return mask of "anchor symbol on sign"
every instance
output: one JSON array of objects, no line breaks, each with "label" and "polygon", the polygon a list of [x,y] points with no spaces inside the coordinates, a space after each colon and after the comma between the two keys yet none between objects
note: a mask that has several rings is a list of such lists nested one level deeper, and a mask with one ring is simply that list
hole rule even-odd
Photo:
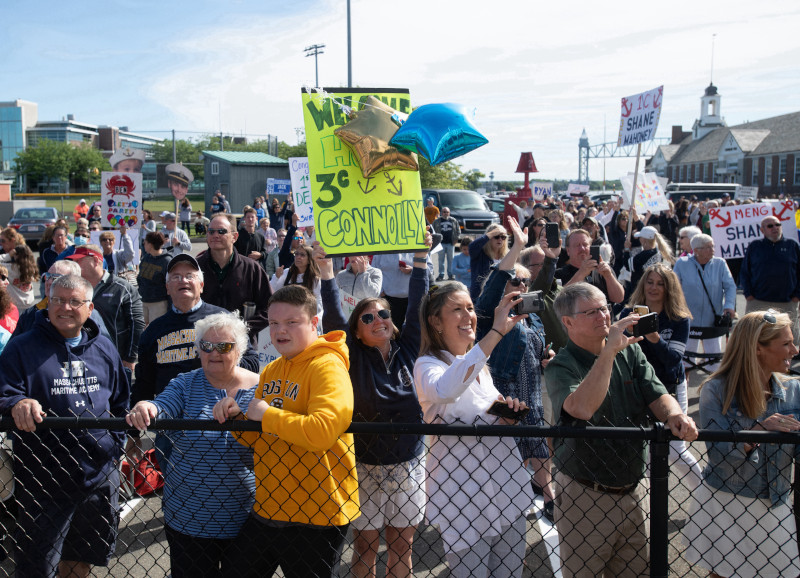
[{"label": "anchor symbol on sign", "polygon": [[663,97],[663,86],[659,87],[658,94],[654,97],[653,102],[653,108],[657,108],[660,106],[662,97]]},{"label": "anchor symbol on sign", "polygon": [[627,117],[631,114],[632,108],[632,103],[629,103],[627,98],[622,98],[622,112],[621,116],[623,117]]},{"label": "anchor symbol on sign", "polygon": [[716,208],[710,208],[709,213],[710,219],[718,219],[723,225],[714,225],[720,227],[727,227],[731,224],[732,220],[730,213],[724,216],[720,215],[720,210]]},{"label": "anchor symbol on sign", "polygon": [[396,177],[392,177],[389,172],[383,172],[386,179],[386,184],[391,186],[392,188],[386,191],[397,196],[402,196],[402,182],[399,183],[399,190],[395,182]]},{"label": "anchor symbol on sign", "polygon": [[777,212],[775,206],[772,207],[773,216],[777,217],[779,220],[783,221],[784,219],[782,218],[784,214],[787,210],[791,210],[793,206],[793,201],[782,201],[782,207],[779,213]]},{"label": "anchor symbol on sign", "polygon": [[358,184],[359,188],[361,189],[362,193],[367,194],[371,192],[377,188],[373,184],[370,188],[370,184],[371,178],[367,178],[365,186],[362,186],[361,182],[359,179]]}]

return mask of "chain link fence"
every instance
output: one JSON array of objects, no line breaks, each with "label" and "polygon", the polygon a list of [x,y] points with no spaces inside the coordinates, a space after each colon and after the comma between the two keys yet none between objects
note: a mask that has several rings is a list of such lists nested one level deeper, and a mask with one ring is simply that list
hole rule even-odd
[{"label": "chain link fence", "polygon": [[[706,576],[708,572],[686,558],[714,558],[709,549],[721,550],[728,564],[747,566],[752,575],[798,576],[791,494],[787,506],[769,507],[769,487],[792,489],[786,471],[767,470],[760,496],[753,498],[777,518],[771,526],[757,518],[743,520],[734,505],[719,499],[734,494],[708,491],[678,476],[669,452],[670,433],[657,423],[651,428],[541,428],[528,426],[352,424],[350,431],[356,434],[423,435],[427,454],[410,467],[373,469],[360,483],[372,503],[394,494],[424,497],[396,505],[412,526],[434,502],[439,516],[452,516],[450,527],[432,526],[424,517],[413,531],[413,576]],[[141,439],[146,459],[132,467],[122,462],[106,465],[93,457],[88,438],[100,445],[117,442],[127,426],[121,419],[46,418],[33,435],[18,432],[9,418],[0,419],[4,440],[0,473],[1,575],[46,575],[47,560],[56,565],[59,555],[50,554],[51,544],[62,544],[61,559],[91,561],[93,576],[271,576],[271,569],[248,562],[257,544],[247,538],[259,468],[253,476],[253,457],[234,439],[233,432],[258,431],[260,424],[237,421],[224,424],[195,420],[161,420]],[[494,463],[488,455],[471,461],[465,479],[439,470],[434,492],[425,494],[425,468],[430,478],[437,446],[447,436],[448,451],[463,457],[488,440],[507,440],[511,429],[516,438],[543,437],[580,444],[586,440],[650,446],[643,480],[629,484],[627,472],[643,465],[613,463],[621,482],[603,485],[554,471],[556,525],[545,518],[543,498],[528,491],[508,493],[509,485],[492,484],[501,474],[519,475],[520,463]],[[333,531],[348,531],[340,555],[328,556],[327,527],[312,535],[315,544],[298,544],[292,523],[266,524],[277,539],[257,549],[308,559],[307,576],[316,575],[312,565],[320,558],[337,560],[333,576],[364,575],[373,566],[369,558],[361,559],[352,524]],[[282,461],[287,486],[268,488],[274,512],[315,514],[327,507],[326,497],[337,490],[321,487],[320,473],[297,461],[286,448]],[[707,444],[759,444],[746,460],[759,476],[758,461],[792,463],[797,436],[767,432],[734,432],[702,430],[699,441],[686,446],[704,468],[708,460]],[[374,567],[379,577],[398,561],[383,541],[378,549]],[[746,537],[708,544],[706,537],[728,532],[736,524],[753,526]],[[200,463],[197,452],[185,451],[187,443],[202,446],[201,455],[227,456],[220,462]],[[313,503],[298,503],[286,487],[303,487]],[[517,508],[526,514],[518,523],[503,523],[503,515]],[[508,552],[493,563],[482,549],[482,539],[493,545],[492,552]],[[734,485],[752,474],[739,466],[727,481]],[[746,560],[737,556],[736,551],[745,546],[756,549]],[[392,530],[383,539],[405,540],[409,536]],[[613,561],[598,570],[598,555]],[[691,534],[689,550],[681,534]],[[445,468],[448,462],[436,459],[436,467]]]}]

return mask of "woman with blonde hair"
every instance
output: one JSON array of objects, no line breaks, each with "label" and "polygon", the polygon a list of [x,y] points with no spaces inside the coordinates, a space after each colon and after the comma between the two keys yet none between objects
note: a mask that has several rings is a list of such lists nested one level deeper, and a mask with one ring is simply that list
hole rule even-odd
[{"label": "woman with blonde hair", "polygon": [[671,267],[675,262],[675,258],[672,250],[665,238],[652,226],[645,226],[639,231],[634,233],[634,237],[640,240],[642,248],[640,252],[633,256],[626,259],[627,266],[631,273],[631,277],[629,287],[631,291],[636,288],[643,273],[650,266],[657,263],[665,262]]},{"label": "woman with blonde hair", "polygon": [[[657,376],[669,393],[674,395],[684,413],[688,411],[688,387],[683,362],[683,356],[689,336],[690,322],[692,316],[687,305],[679,280],[669,267],[663,263],[658,263],[647,268],[628,302],[627,308],[620,313],[621,319],[635,312],[635,306],[646,306],[650,313],[656,313],[658,317],[658,330],[645,335],[639,344],[648,362],[652,365]],[[683,440],[670,441],[670,464],[676,466],[681,483],[691,492],[701,483],[701,471],[693,454],[688,451]]]},{"label": "woman with blonde hair", "polygon": [[502,259],[508,251],[508,232],[500,223],[494,223],[488,227],[485,234],[472,241],[469,246],[471,276],[471,280],[469,292],[472,299],[476,300],[480,292],[484,280],[489,274],[491,267]]},{"label": "woman with blonde hair", "polygon": [[[790,502],[793,463],[798,455],[798,444],[764,444],[723,441],[706,443],[708,463],[703,473],[703,482],[694,493],[689,520],[683,531],[686,559],[709,570],[712,577],[764,577],[797,576],[800,572],[795,521]],[[797,432],[800,428],[800,381],[785,376],[798,349],[794,346],[789,315],[769,310],[748,313],[734,327],[720,366],[701,386],[699,408],[701,425],[704,430]]]}]

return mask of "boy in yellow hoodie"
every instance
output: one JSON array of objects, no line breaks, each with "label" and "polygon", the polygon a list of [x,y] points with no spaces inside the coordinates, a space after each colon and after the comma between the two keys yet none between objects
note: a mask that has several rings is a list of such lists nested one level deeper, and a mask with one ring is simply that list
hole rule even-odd
[{"label": "boy in yellow hoodie", "polygon": [[258,570],[259,575],[271,576],[280,565],[286,577],[331,576],[337,565],[349,523],[359,515],[358,490],[352,434],[344,433],[351,423],[353,408],[353,391],[348,371],[349,361],[344,331],[335,331],[318,337],[315,295],[303,286],[291,285],[276,291],[269,300],[268,311],[271,339],[281,356],[264,368],[253,400],[244,414],[232,398],[224,398],[214,407],[214,415],[221,423],[228,419],[249,419],[261,422],[263,433],[245,432],[236,435],[239,442],[254,449],[256,496],[253,512],[240,533],[245,567]]}]

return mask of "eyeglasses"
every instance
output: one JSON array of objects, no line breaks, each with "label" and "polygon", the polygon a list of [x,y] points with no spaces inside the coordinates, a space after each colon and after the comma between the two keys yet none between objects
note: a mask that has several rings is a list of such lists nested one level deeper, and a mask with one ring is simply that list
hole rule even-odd
[{"label": "eyeglasses", "polygon": [[504,234],[493,236],[492,239],[500,239],[505,240],[509,237],[508,236]]},{"label": "eyeglasses", "polygon": [[301,236],[295,236],[294,235],[293,240],[303,240],[303,237]]},{"label": "eyeglasses", "polygon": [[0,280],[5,281],[9,280],[8,279],[7,275],[3,274],[0,274]]},{"label": "eyeglasses", "polygon": [[508,283],[509,284],[514,287],[518,287],[521,285],[527,286],[529,282],[529,279],[527,279],[515,277],[509,280]]},{"label": "eyeglasses", "polygon": [[209,236],[213,236],[215,234],[222,236],[226,235],[229,231],[227,229],[221,228],[220,229],[208,228],[208,234]]},{"label": "eyeglasses", "polygon": [[49,297],[49,303],[61,306],[69,304],[71,308],[76,309],[80,308],[87,303],[91,300],[70,299],[66,299],[59,297]]},{"label": "eyeglasses", "polygon": [[47,272],[43,273],[43,278],[46,280],[56,279],[61,277],[64,275],[62,274]]},{"label": "eyeglasses", "polygon": [[199,275],[193,273],[189,273],[185,275],[177,274],[170,274],[169,279],[170,281],[179,282],[185,281],[192,282],[199,279]]},{"label": "eyeglasses", "polygon": [[778,223],[771,223],[769,224],[765,224],[764,227],[768,229],[776,228],[780,228],[782,224]]},{"label": "eyeglasses", "polygon": [[233,348],[235,344],[234,342],[219,342],[215,343],[202,340],[200,340],[198,345],[201,350],[206,353],[210,353],[214,350],[221,354],[226,354],[230,352]]},{"label": "eyeglasses", "polygon": [[609,308],[608,304],[602,306],[583,311],[577,312],[572,315],[574,317],[581,316],[585,316],[586,318],[590,318],[594,317],[598,312],[604,315],[609,312]]},{"label": "eyeglasses", "polygon": [[[372,313],[364,313],[360,318],[365,325],[369,325],[373,323],[375,319],[375,315]],[[382,309],[377,312],[378,317],[385,320],[391,317],[390,310]]]}]

